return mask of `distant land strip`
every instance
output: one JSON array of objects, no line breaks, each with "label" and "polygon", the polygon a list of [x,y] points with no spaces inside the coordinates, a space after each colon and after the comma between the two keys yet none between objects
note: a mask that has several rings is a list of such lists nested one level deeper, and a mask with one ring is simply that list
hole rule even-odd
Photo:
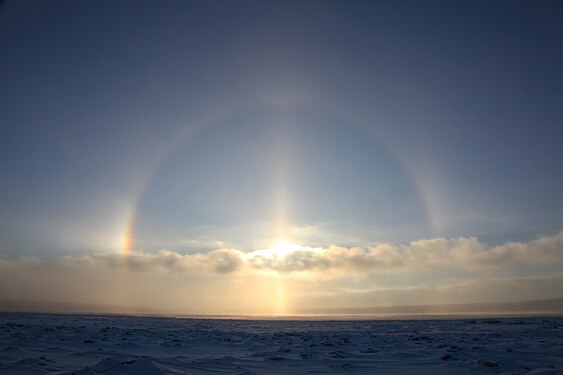
[{"label": "distant land strip", "polygon": [[[290,315],[365,315],[438,314],[539,314],[563,314],[563,297],[559,298],[509,302],[487,303],[452,304],[403,305],[361,307],[346,307],[303,309],[296,309],[290,312]],[[80,304],[34,301],[14,301],[6,300],[0,302],[0,312],[74,313],[113,314],[131,314],[195,316],[200,314],[180,311],[164,311],[142,307],[131,307],[89,304]],[[219,314],[223,316],[238,316],[242,314]]]},{"label": "distant land strip", "polygon": [[329,308],[301,309],[296,312],[303,314],[352,315],[357,314],[368,315],[391,314],[444,314],[469,313],[563,313],[563,298],[534,300],[511,302],[487,303],[451,304],[408,305],[375,306],[371,307],[355,307]]}]

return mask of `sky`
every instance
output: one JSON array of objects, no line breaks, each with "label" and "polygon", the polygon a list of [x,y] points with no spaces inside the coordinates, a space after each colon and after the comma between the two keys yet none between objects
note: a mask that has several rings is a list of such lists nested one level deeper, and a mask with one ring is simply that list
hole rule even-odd
[{"label": "sky", "polygon": [[165,313],[287,314],[297,310],[418,304],[502,302],[563,297],[563,104],[563,3],[548,1],[164,1],[4,1],[0,5],[0,301],[35,301],[53,304],[88,304],[122,312],[147,310]]}]

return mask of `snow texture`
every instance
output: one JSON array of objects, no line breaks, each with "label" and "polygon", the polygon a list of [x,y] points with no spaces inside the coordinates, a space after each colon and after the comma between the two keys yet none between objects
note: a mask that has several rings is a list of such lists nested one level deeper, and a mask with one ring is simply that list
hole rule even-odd
[{"label": "snow texture", "polygon": [[563,317],[529,318],[426,320],[275,320],[182,318],[31,314],[6,314],[0,314],[0,374],[58,374],[95,375],[138,374],[143,375],[182,374],[362,374],[563,374]]}]

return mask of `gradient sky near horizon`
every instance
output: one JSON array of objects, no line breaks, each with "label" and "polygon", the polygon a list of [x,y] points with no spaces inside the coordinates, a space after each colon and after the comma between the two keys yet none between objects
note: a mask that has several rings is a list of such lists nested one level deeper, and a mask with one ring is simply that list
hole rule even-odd
[{"label": "gradient sky near horizon", "polygon": [[[146,293],[167,289],[157,304],[176,312],[289,312],[289,306],[332,307],[429,302],[474,302],[561,297],[563,245],[563,8],[561,1],[350,1],[98,1],[7,1],[0,4],[0,267],[4,267],[0,298],[8,300],[62,297],[61,302],[93,301],[100,304],[147,306]],[[275,289],[276,308],[256,303]],[[267,279],[259,291],[237,294]],[[115,296],[100,292],[118,283]],[[471,294],[485,285],[488,291],[480,298]],[[122,268],[116,256],[131,257]],[[18,294],[6,286],[23,285]]]}]

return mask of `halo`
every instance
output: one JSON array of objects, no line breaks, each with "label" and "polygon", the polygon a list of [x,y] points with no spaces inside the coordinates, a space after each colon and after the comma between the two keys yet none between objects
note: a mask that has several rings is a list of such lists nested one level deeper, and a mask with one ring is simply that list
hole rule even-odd
[{"label": "halo", "polygon": [[[269,104],[263,104],[252,108],[246,108],[241,110],[224,113],[220,116],[210,116],[199,121],[187,124],[179,132],[174,143],[159,156],[144,178],[137,193],[132,202],[123,231],[121,243],[121,253],[126,256],[134,249],[135,225],[138,215],[139,207],[148,188],[163,165],[180,149],[208,130],[232,120],[253,114],[265,113],[270,114],[280,114],[280,106]],[[354,119],[354,117],[343,113],[337,113],[323,109],[307,107],[293,103],[288,106],[286,102],[281,109],[282,114],[293,112],[321,115],[326,118],[335,119],[342,123],[353,127],[376,145],[383,148],[396,164],[414,192],[420,209],[423,214],[425,227],[432,234],[436,234],[436,222],[434,213],[430,204],[430,195],[425,187],[416,177],[415,169],[410,167],[400,152],[391,146],[390,142],[372,126],[368,126],[367,121]]]}]

